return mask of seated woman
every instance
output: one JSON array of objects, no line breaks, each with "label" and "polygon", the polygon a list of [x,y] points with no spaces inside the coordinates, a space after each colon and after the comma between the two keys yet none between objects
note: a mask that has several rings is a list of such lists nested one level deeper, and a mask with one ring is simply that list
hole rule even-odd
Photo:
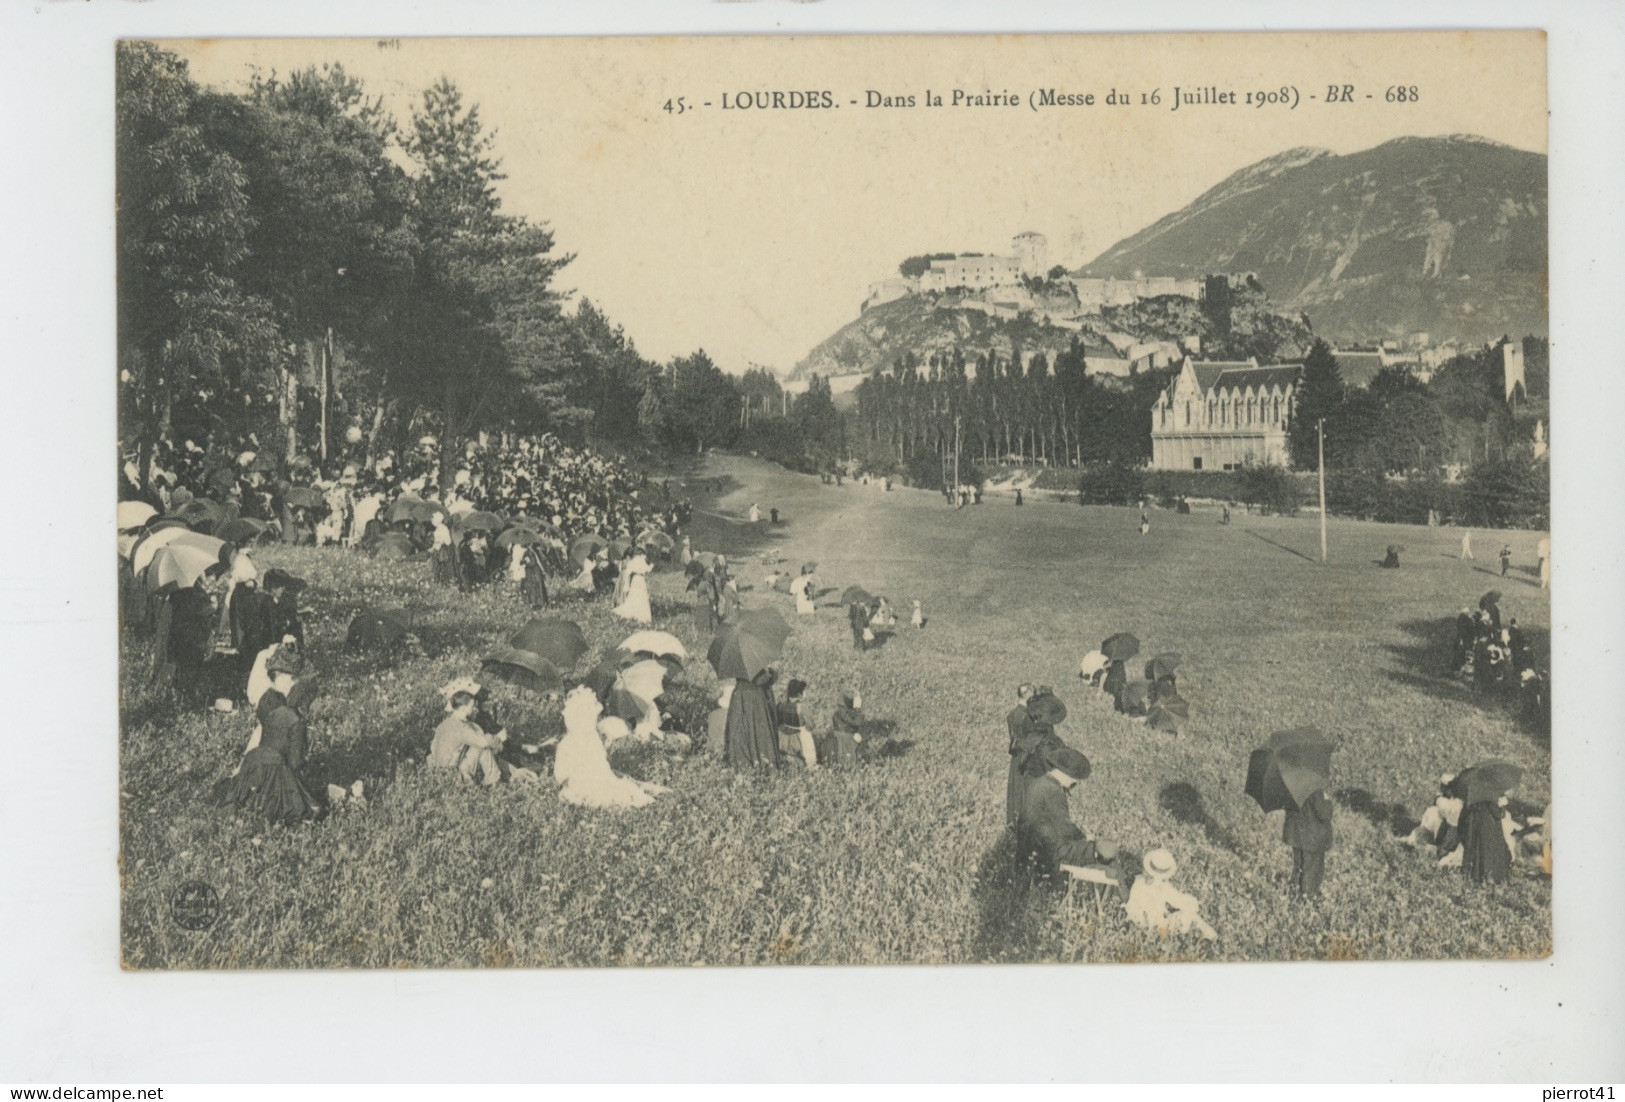
[{"label": "seated woman", "polygon": [[1196,897],[1182,892],[1172,886],[1171,880],[1178,867],[1173,855],[1167,849],[1156,849],[1145,855],[1142,865],[1144,871],[1135,881],[1126,904],[1128,918],[1137,926],[1163,934],[1197,933],[1209,941],[1217,938],[1216,931],[1199,914],[1200,904]]},{"label": "seated woman", "polygon": [[862,694],[855,689],[844,691],[841,695],[841,702],[832,715],[830,732],[818,740],[818,758],[822,764],[849,766],[857,764],[860,759],[860,747],[863,742],[864,717]]},{"label": "seated woman", "polygon": [[302,711],[313,694],[313,684],[297,681],[305,668],[301,655],[284,646],[268,659],[267,670],[273,685],[261,698],[257,712],[262,730],[259,743],[245,754],[238,772],[214,786],[213,801],[216,805],[242,809],[271,820],[290,823],[316,815],[321,807],[297,774],[305,762],[308,740],[305,716]]},{"label": "seated woman", "polygon": [[667,788],[616,774],[610,766],[598,722],[603,707],[590,687],[582,686],[571,691],[566,698],[563,711],[566,732],[556,751],[554,766],[555,779],[561,784],[560,797],[564,802],[578,806],[598,808],[647,806],[658,795],[668,792]]},{"label": "seated woman", "polygon": [[501,780],[501,770],[495,755],[507,740],[504,732],[486,733],[473,718],[479,706],[476,694],[465,689],[457,689],[449,700],[449,713],[436,728],[427,760],[428,767],[436,769],[455,769],[467,781],[477,781],[486,787],[494,787]]},{"label": "seated woman", "polygon": [[817,769],[818,761],[814,739],[800,712],[800,703],[807,687],[806,683],[799,679],[793,679],[787,684],[785,698],[777,709],[779,748],[781,755],[799,755],[808,769]]},{"label": "seated woman", "polygon": [[1440,776],[1438,795],[1432,805],[1425,809],[1417,826],[1407,835],[1399,840],[1400,844],[1414,847],[1423,844],[1433,846],[1438,856],[1447,857],[1458,848],[1457,830],[1463,805],[1462,799],[1453,795],[1451,787],[1457,776],[1454,772]]}]

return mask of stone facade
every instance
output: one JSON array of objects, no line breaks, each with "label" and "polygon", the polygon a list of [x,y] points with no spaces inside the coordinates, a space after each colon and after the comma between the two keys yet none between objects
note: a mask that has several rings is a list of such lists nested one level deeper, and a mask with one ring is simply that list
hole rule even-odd
[{"label": "stone facade", "polygon": [[1152,409],[1153,470],[1229,470],[1248,465],[1290,465],[1286,431],[1301,369],[1298,365],[1259,366],[1255,361],[1200,361],[1184,358],[1180,371]]}]

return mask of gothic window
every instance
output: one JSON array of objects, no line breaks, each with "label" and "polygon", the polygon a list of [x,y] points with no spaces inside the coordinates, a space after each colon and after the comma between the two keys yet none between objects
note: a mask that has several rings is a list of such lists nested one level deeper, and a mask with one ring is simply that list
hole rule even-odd
[{"label": "gothic window", "polygon": [[1189,427],[1191,423],[1191,403],[1187,400],[1184,406],[1184,422],[1186,427]]},{"label": "gothic window", "polygon": [[1213,424],[1215,416],[1215,408],[1216,404],[1214,400],[1210,398],[1207,404],[1207,422],[1210,427]]},{"label": "gothic window", "polygon": [[1277,395],[1273,400],[1273,412],[1272,417],[1273,423],[1280,424],[1280,399]]},{"label": "gothic window", "polygon": [[1256,400],[1250,397],[1247,402],[1247,424],[1251,425],[1255,422],[1256,412]]}]

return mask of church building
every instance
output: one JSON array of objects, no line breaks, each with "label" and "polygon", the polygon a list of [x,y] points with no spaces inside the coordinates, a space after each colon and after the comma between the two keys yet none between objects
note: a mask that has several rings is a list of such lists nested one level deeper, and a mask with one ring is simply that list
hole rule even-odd
[{"label": "church building", "polygon": [[1152,409],[1153,470],[1234,470],[1246,465],[1290,465],[1286,431],[1301,370],[1299,365],[1259,366],[1254,358],[1246,361],[1196,361],[1186,356],[1177,375]]}]

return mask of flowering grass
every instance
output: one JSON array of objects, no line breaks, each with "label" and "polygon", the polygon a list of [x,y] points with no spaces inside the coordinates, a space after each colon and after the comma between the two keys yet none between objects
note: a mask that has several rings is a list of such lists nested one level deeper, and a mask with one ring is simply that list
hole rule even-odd
[{"label": "flowering grass", "polygon": [[[131,968],[498,966],[1537,957],[1551,951],[1550,881],[1519,874],[1506,884],[1477,886],[1394,843],[1431,799],[1437,774],[1495,756],[1525,766],[1514,810],[1538,809],[1549,800],[1550,747],[1518,724],[1509,704],[1477,697],[1446,670],[1455,609],[1498,587],[1540,655],[1548,647],[1548,604],[1525,568],[1504,580],[1456,557],[1456,533],[1332,521],[1332,563],[1320,565],[1314,520],[1158,514],[1141,538],[1137,510],[998,500],[955,511],[927,492],[830,485],[748,460],[714,456],[706,473],[726,480],[721,494],[699,500],[694,546],[728,552],[746,585],[745,604],[778,606],[795,628],[781,669],[810,683],[805,712],[824,725],[842,687],[861,687],[870,716],[895,721],[901,752],[867,768],[736,776],[706,746],[683,758],[637,752],[617,767],[677,790],[646,810],[584,811],[560,803],[551,784],[472,790],[421,766],[442,705],[436,690],[529,617],[510,586],[468,595],[430,585],[426,563],[379,562],[337,550],[265,548],[256,558],[304,576],[308,646],[323,689],[312,709],[311,787],[365,781],[369,804],[287,829],[214,810],[207,792],[237,762],[250,717],[183,713],[147,677],[147,640],[123,637],[121,845],[123,960]],[[1015,876],[1004,827],[1005,715],[1019,680],[1051,683],[1072,711],[1060,734],[1092,759],[1094,774],[1072,797],[1074,819],[1133,854],[1166,845],[1181,861],[1176,884],[1200,897],[1220,941],[1163,940]],[[1274,730],[1308,722],[1341,738],[1333,779],[1337,837],[1320,903],[1292,905],[1280,822],[1241,794],[1248,752]],[[1135,631],[1150,652],[1181,651],[1180,687],[1194,720],[1178,738],[1116,715],[1074,677],[1080,656],[1117,630]],[[854,652],[841,608],[798,619],[787,595],[762,588],[762,552],[818,562],[825,605],[852,582],[905,603],[918,597],[930,620],[869,653]],[[368,602],[411,607],[425,653],[393,660],[343,651],[349,615]],[[694,690],[713,686],[679,572],[666,568],[651,578],[657,624],[688,644]],[[179,884],[208,882],[222,901],[214,926],[194,933],[171,921],[169,899]],[[560,728],[556,710],[502,688],[498,709],[522,742]],[[558,601],[600,650],[630,631],[596,601]],[[782,510],[784,526],[738,524],[752,500]],[[1532,568],[1537,533],[1510,533],[1516,563]],[[1407,546],[1400,571],[1375,567],[1390,542]]]}]

